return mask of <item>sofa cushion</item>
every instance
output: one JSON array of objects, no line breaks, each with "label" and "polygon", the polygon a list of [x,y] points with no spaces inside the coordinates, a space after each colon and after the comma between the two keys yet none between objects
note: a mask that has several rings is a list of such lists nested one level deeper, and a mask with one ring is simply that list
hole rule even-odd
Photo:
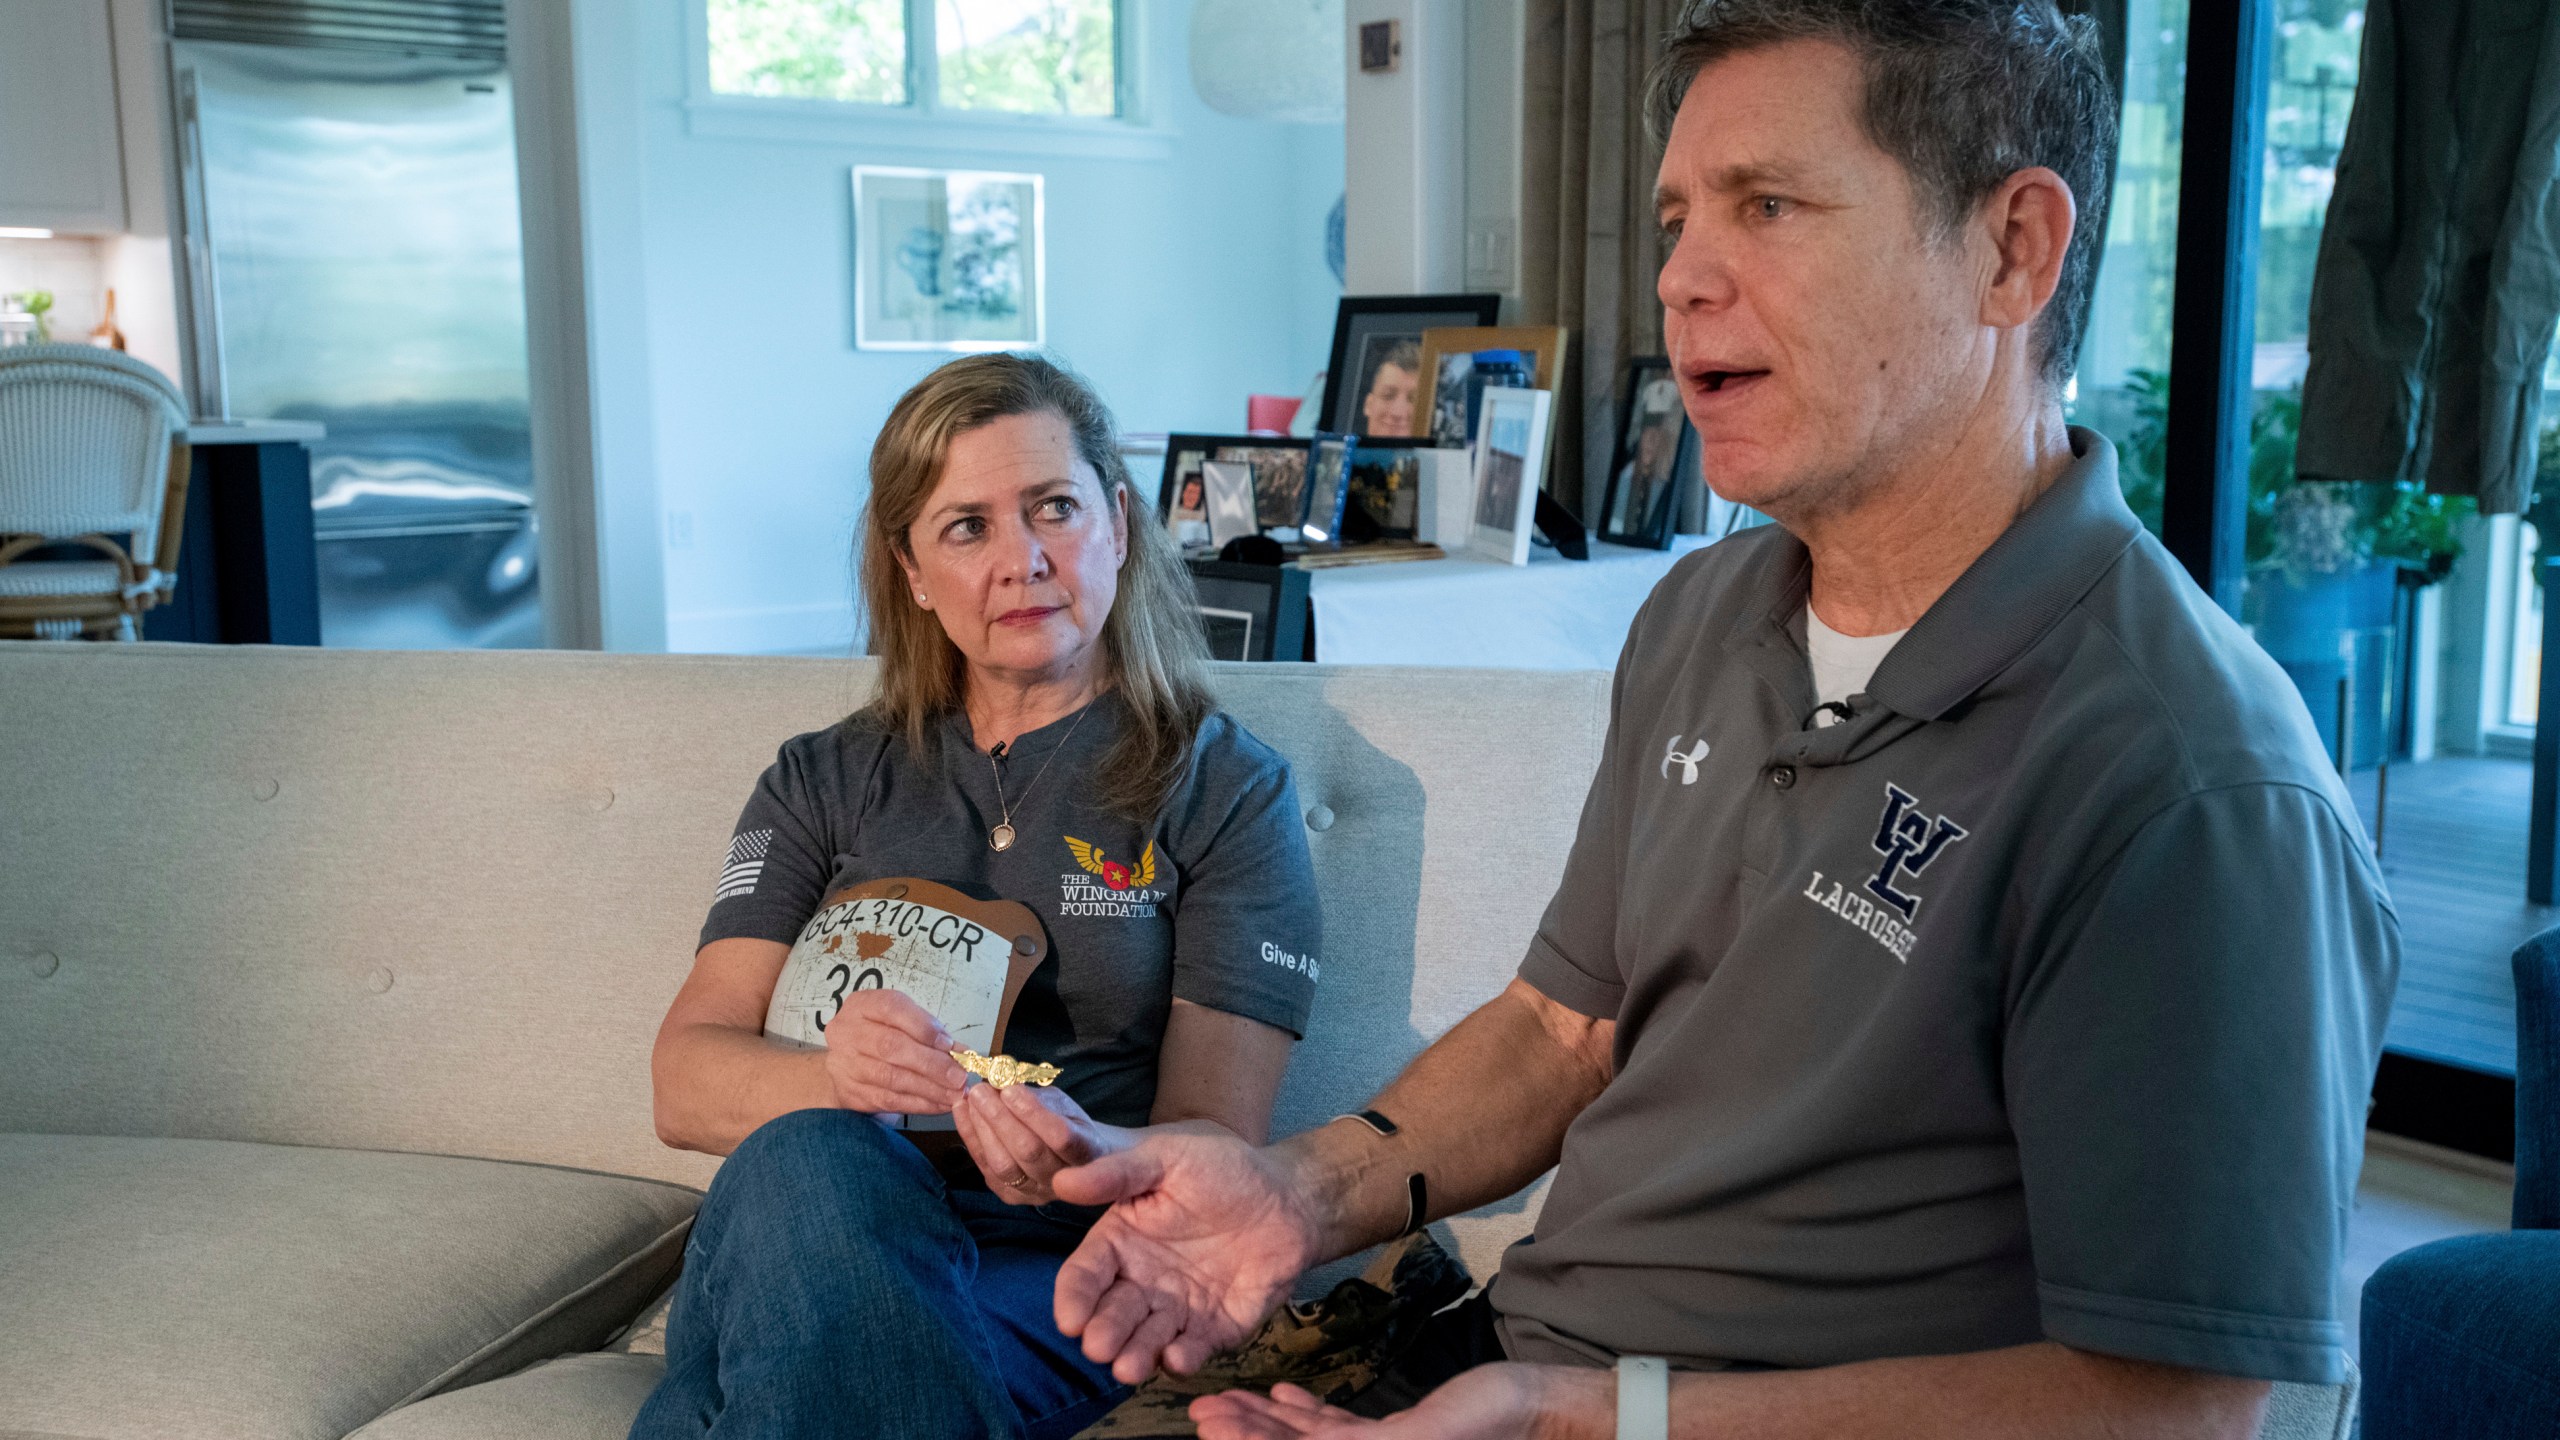
[{"label": "sofa cushion", "polygon": [[195,1140],[0,1133],[0,1431],[68,1436],[339,1437],[403,1402],[519,1369],[530,1361],[599,1344],[669,1281],[700,1196],[676,1185],[538,1166],[432,1156]]},{"label": "sofa cushion", "polygon": [[[662,1354],[608,1352],[564,1357],[502,1379],[442,1394],[396,1411],[366,1427],[350,1440],[621,1440],[663,1372]],[[2278,1384],[2274,1388],[2256,1440],[2349,1440],[2356,1392],[2353,1378],[2344,1386]]]},{"label": "sofa cushion", "polygon": [[647,1397],[665,1371],[663,1356],[607,1352],[566,1356],[501,1379],[434,1396],[390,1413],[362,1429],[351,1440],[623,1440]]},{"label": "sofa cushion", "polygon": [[[657,1142],[646,1075],[651,1039],[684,978],[739,807],[785,738],[837,720],[872,693],[876,661],[498,651],[393,652],[144,644],[0,648],[0,730],[13,746],[0,775],[0,814],[45,837],[0,865],[0,1057],[0,1131],[184,1136],[532,1160],[705,1187],[717,1162]],[[1423,1045],[1503,988],[1519,964],[1573,837],[1607,723],[1609,675],[1237,663],[1214,670],[1221,703],[1293,764],[1325,920],[1323,984],[1278,1102],[1276,1134],[1361,1106]],[[1449,1222],[1443,1235],[1480,1277],[1530,1225],[1536,1196],[1524,1194]],[[151,875],[151,885],[101,890],[106,875]],[[1309,1283],[1321,1294],[1356,1258]]]},{"label": "sofa cushion", "polygon": [[631,1323],[605,1346],[606,1350],[630,1354],[664,1356],[667,1330],[674,1296],[674,1286],[649,1303]]}]

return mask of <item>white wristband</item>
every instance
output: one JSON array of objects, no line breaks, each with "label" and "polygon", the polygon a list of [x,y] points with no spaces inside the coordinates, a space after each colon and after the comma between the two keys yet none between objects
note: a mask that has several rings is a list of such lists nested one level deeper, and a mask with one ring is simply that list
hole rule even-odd
[{"label": "white wristband", "polygon": [[1616,1440],[1669,1440],[1669,1374],[1667,1362],[1661,1357],[1626,1355],[1617,1361]]}]

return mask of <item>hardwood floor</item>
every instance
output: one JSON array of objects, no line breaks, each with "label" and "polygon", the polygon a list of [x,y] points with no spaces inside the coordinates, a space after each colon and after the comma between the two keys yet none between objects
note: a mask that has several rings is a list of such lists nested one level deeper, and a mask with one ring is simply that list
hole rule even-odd
[{"label": "hardwood floor", "polygon": [[[2398,764],[2391,769],[2382,834],[2382,865],[2401,922],[2404,951],[2402,977],[2386,1037],[2390,1049],[2510,1075],[2515,1065],[2514,996],[2509,954],[2522,940],[2560,921],[2560,907],[2528,905],[2524,897],[2531,765],[2523,760],[2460,757]],[[2375,827],[2375,777],[2371,771],[2354,775],[2352,789],[2369,832]]]},{"label": "hardwood floor", "polygon": [[2514,1183],[2512,1169],[2389,1136],[2370,1136],[2339,1274],[2340,1315],[2347,1328],[2350,1353],[2357,1352],[2361,1287],[2381,1264],[2405,1250],[2440,1239],[2466,1234],[2502,1231],[2508,1228]]}]

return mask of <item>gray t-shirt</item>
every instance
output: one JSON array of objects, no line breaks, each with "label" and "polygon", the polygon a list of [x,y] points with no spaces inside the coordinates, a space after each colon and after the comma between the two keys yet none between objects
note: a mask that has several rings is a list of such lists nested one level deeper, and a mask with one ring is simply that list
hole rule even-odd
[{"label": "gray t-shirt", "polygon": [[[743,936],[792,944],[827,892],[891,875],[930,879],[981,898],[1019,900],[1041,916],[1051,948],[1017,1000],[1003,1048],[1011,1055],[1062,1066],[1060,1085],[1097,1119],[1120,1125],[1146,1124],[1156,1090],[1157,1057],[1174,997],[1302,1033],[1319,974],[1320,918],[1304,826],[1285,761],[1221,711],[1202,724],[1191,771],[1150,826],[1101,808],[1096,781],[1125,713],[1111,693],[1078,714],[1016,738],[1000,763],[973,747],[965,718],[948,717],[923,755],[861,714],[784,743],[740,817],[700,942]],[[999,763],[1018,841],[1000,854],[987,839],[1000,817],[994,770]]]},{"label": "gray t-shirt", "polygon": [[1794,630],[1810,574],[1804,547],[1777,527],[1745,532],[1681,562],[1639,614],[1619,665],[1604,756],[1558,889],[1519,973],[1555,1001],[1616,1022],[1616,1080],[1571,1126],[1534,1238],[1510,1251],[1492,1295],[1514,1358],[1585,1363],[1648,1352],[1691,1365],[1811,1366],[2054,1340],[2083,1349],[2259,1379],[2337,1383],[2346,1366],[2334,1279],[2360,1159],[2364,1107],[2398,966],[2398,928],[2359,823],[2288,680],[2139,527],[2118,496],[2112,449],[2074,429],[2078,463],[1969,569],[1886,656],[1848,722],[1812,729],[1812,677]]}]

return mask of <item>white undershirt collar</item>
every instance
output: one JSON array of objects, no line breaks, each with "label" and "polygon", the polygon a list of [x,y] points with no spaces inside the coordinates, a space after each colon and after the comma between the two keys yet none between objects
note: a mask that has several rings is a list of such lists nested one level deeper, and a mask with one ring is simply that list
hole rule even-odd
[{"label": "white undershirt collar", "polygon": [[[1908,628],[1874,636],[1852,636],[1836,631],[1822,621],[1808,602],[1805,611],[1805,634],[1818,705],[1845,703],[1851,696],[1865,692],[1876,670],[1894,647],[1909,632]],[[1824,711],[1814,719],[1818,729],[1839,721],[1838,712]]]}]

